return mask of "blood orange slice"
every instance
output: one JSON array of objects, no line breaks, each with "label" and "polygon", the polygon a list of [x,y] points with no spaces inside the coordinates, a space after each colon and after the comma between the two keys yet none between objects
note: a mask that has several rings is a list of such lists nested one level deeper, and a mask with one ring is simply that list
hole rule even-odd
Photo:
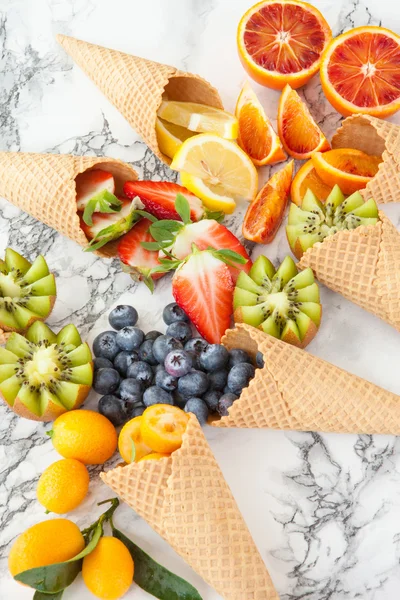
[{"label": "blood orange slice", "polygon": [[292,202],[299,206],[301,206],[304,196],[309,188],[320,201],[325,201],[331,191],[332,186],[326,185],[318,175],[314,167],[313,161],[309,160],[299,169],[292,182],[290,194]]},{"label": "blood orange slice", "polygon": [[322,57],[321,70],[321,79],[322,87],[327,98],[334,108],[343,115],[347,116],[356,113],[367,114],[378,117],[387,117],[400,109],[400,37],[391,31],[381,27],[365,26],[350,30],[333,40],[326,49]]},{"label": "blood orange slice", "polygon": [[294,89],[303,85],[318,71],[322,53],[332,37],[331,29],[321,14],[313,5],[297,0],[265,0],[254,6],[245,13],[239,24],[237,36],[237,42],[240,58],[244,67],[251,77],[260,84],[275,89],[283,89],[288,82]]}]

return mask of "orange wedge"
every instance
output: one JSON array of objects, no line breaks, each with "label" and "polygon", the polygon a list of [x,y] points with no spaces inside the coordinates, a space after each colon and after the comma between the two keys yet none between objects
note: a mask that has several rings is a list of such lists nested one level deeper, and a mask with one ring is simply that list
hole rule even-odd
[{"label": "orange wedge", "polygon": [[364,26],[352,29],[334,39],[324,51],[321,64],[321,82],[323,90],[328,100],[337,111],[345,116],[357,113],[367,114],[382,118],[390,116],[400,109],[400,36],[389,30],[376,26]]},{"label": "orange wedge", "polygon": [[240,59],[244,67],[250,76],[261,85],[280,90],[288,83],[294,88],[302,86],[318,71],[323,51],[332,37],[331,29],[321,13],[313,5],[297,0],[264,0],[251,8],[246,12],[239,23],[237,35],[237,42]]},{"label": "orange wedge", "polygon": [[289,85],[286,85],[281,95],[278,110],[278,134],[285,150],[291,157],[301,160],[310,158],[313,153],[317,151],[324,151],[330,149],[330,145],[323,133],[314,120],[305,104],[301,99],[297,92],[292,89]]},{"label": "orange wedge", "polygon": [[279,138],[273,129],[271,123],[251,86],[246,82],[242,89],[237,102],[235,114],[238,120],[239,126],[238,144],[247,154],[256,166],[262,166],[282,161],[286,159],[286,155],[283,149]]},{"label": "orange wedge", "polygon": [[312,160],[309,160],[299,169],[292,182],[290,195],[292,202],[299,206],[301,206],[302,201],[308,189],[310,189],[320,201],[325,201],[331,191],[332,186],[327,185],[321,180],[316,171]]},{"label": "orange wedge", "polygon": [[349,195],[356,191],[364,188],[371,179],[375,176],[378,171],[382,158],[378,156],[371,156],[359,150],[354,149],[340,148],[323,153],[319,152],[315,152],[312,157],[312,162],[317,173],[320,178],[327,186],[332,187],[337,184],[345,195]]}]

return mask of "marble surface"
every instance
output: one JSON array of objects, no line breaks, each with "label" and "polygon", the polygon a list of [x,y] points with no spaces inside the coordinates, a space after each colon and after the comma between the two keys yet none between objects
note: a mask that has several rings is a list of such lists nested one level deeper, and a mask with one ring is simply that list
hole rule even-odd
[{"label": "marble surface", "polygon": [[[207,429],[206,433],[281,596],[284,600],[398,600],[400,581],[400,440],[384,436],[322,435],[318,433]],[[119,114],[55,43],[54,34],[61,32],[200,73],[218,87],[227,108],[232,110],[245,76],[235,50],[235,28],[240,17],[251,4],[251,0],[115,0],[0,0],[0,150],[65,152],[113,156],[131,162],[144,178],[176,180],[176,174],[157,161]],[[152,299],[144,286],[135,284],[118,267],[117,261],[106,261],[82,252],[79,247],[0,199],[0,253],[9,245],[31,257],[42,252],[57,275],[58,299],[49,323],[58,328],[72,320],[87,335],[94,325],[100,329],[106,322],[105,314],[121,295],[143,310],[142,323],[153,327],[171,293],[168,278],[161,280]],[[31,590],[18,586],[6,572],[9,546],[23,529],[47,517],[35,498],[36,481],[44,468],[58,458],[42,425],[21,419],[0,405],[0,599],[23,600],[33,597]],[[399,336],[392,328],[335,294],[323,289],[324,316],[321,331],[308,350],[342,367],[400,394],[398,374]],[[362,24],[379,24],[400,31],[400,14],[389,0],[314,0],[336,34]],[[156,534],[127,507],[120,508],[116,524],[166,566],[193,582],[205,600],[220,598]],[[328,137],[336,128],[341,118],[324,99],[317,76],[301,92]],[[99,469],[91,468],[90,495],[71,518],[84,527],[100,513],[97,502],[112,495],[97,477]],[[280,260],[289,252],[282,228],[273,245],[251,249],[254,257],[264,251],[272,260]],[[270,117],[275,118],[279,93],[254,85]],[[79,578],[65,594],[65,600],[93,598]],[[239,232],[244,206],[227,220],[234,232]],[[400,207],[390,206],[384,210],[400,228]],[[134,585],[125,598],[144,600],[148,596]],[[261,176],[265,180],[273,169],[265,168]],[[93,396],[86,406],[96,405]]]}]

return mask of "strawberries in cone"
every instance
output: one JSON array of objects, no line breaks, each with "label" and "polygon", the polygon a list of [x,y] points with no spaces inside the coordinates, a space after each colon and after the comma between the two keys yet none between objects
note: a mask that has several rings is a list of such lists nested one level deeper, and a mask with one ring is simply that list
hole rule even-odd
[{"label": "strawberries in cone", "polygon": [[[149,231],[151,225],[151,221],[143,217],[121,240],[118,245],[118,254],[121,262],[128,266],[130,273],[141,279],[149,276],[149,271],[160,265],[157,251],[148,250],[143,247],[142,243],[150,243],[154,241]],[[152,273],[151,278],[155,280],[163,276],[163,273]]]}]

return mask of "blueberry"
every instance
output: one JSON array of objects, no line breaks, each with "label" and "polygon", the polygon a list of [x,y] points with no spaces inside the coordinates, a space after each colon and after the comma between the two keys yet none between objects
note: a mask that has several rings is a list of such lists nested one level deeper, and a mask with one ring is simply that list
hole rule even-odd
[{"label": "blueberry", "polygon": [[117,333],[113,331],[106,331],[99,334],[95,339],[93,343],[93,351],[95,356],[98,357],[106,358],[111,361],[112,361],[120,350],[118,346],[116,341]]},{"label": "blueberry", "polygon": [[138,350],[144,340],[144,335],[143,331],[138,328],[132,326],[128,326],[120,330],[116,335],[116,341],[120,349],[127,351]]},{"label": "blueberry", "polygon": [[145,410],[145,407],[143,406],[139,407],[137,407],[133,409],[130,415],[130,418],[134,418],[143,414]]},{"label": "blueberry", "polygon": [[235,394],[240,395],[242,391],[242,389],[248,386],[250,379],[254,378],[255,370],[254,366],[247,363],[240,363],[231,369],[228,375],[228,385],[231,391]]},{"label": "blueberry", "polygon": [[168,392],[156,386],[151,386],[144,392],[143,401],[145,406],[148,407],[155,404],[168,404],[173,405],[173,400],[172,395]]},{"label": "blueberry", "polygon": [[227,385],[225,386],[224,386],[223,390],[223,394],[230,394],[232,393],[228,385]]},{"label": "blueberry", "polygon": [[165,359],[164,364],[166,372],[174,377],[178,378],[183,376],[187,374],[192,368],[192,360],[189,354],[183,350],[174,350],[168,354]]},{"label": "blueberry", "polygon": [[140,380],[129,378],[122,381],[119,387],[118,393],[121,399],[134,403],[142,402],[143,396],[144,387]]},{"label": "blueberry", "polygon": [[256,355],[256,364],[258,368],[263,368],[264,366],[264,359],[263,355],[259,350]]},{"label": "blueberry", "polygon": [[152,350],[154,341],[150,340],[145,340],[141,345],[139,349],[139,359],[153,366],[157,365],[157,361],[154,357]]},{"label": "blueberry", "polygon": [[111,394],[117,390],[121,379],[119,373],[115,369],[109,368],[102,368],[94,373],[93,384],[93,388],[96,392],[100,394],[105,395]]},{"label": "blueberry", "polygon": [[185,398],[176,390],[175,389],[172,393],[173,398],[174,402],[174,405],[178,406],[179,408],[184,409],[185,406],[187,401],[187,398]]},{"label": "blueberry", "polygon": [[153,371],[150,365],[142,361],[139,361],[132,364],[128,369],[127,373],[127,377],[130,378],[135,379],[142,383],[146,387],[152,384],[153,376]]},{"label": "blueberry", "polygon": [[175,322],[168,326],[166,334],[178,340],[184,345],[192,336],[192,330],[190,324],[183,321]]},{"label": "blueberry", "polygon": [[221,391],[213,390],[209,390],[203,395],[203,399],[205,403],[206,403],[208,407],[210,412],[213,413],[217,412],[218,408],[218,403],[221,396],[223,395]]},{"label": "blueberry", "polygon": [[163,334],[160,332],[156,330],[152,330],[145,335],[145,341],[148,340],[153,340],[153,341]]},{"label": "blueberry", "polygon": [[195,397],[191,397],[187,402],[183,410],[188,413],[193,413],[197,418],[201,426],[206,424],[209,413],[208,407],[206,403],[202,399]]},{"label": "blueberry", "polygon": [[217,411],[220,416],[228,416],[228,410],[238,398],[239,397],[232,393],[227,393],[223,395],[222,395],[218,403],[218,407]]},{"label": "blueberry", "polygon": [[197,338],[193,338],[186,342],[184,349],[187,351],[193,351],[197,354],[199,355],[206,349],[208,345],[207,341],[200,337],[195,337]]},{"label": "blueberry", "polygon": [[177,340],[169,336],[161,335],[154,341],[153,348],[153,354],[158,363],[163,364],[168,353],[172,351],[178,349],[182,349],[182,344]]},{"label": "blueberry", "polygon": [[215,390],[222,391],[227,383],[228,373],[227,369],[220,369],[222,370],[215,371],[211,373],[208,373],[209,385],[209,390]]},{"label": "blueberry", "polygon": [[101,368],[114,368],[113,364],[109,359],[101,357],[96,357],[94,360],[94,370],[97,370]]},{"label": "blueberry", "polygon": [[118,370],[118,371],[122,376],[126,376],[129,366],[135,362],[139,361],[138,353],[135,351],[130,352],[126,351],[122,351],[117,354],[114,360],[114,368]]},{"label": "blueberry", "polygon": [[201,368],[199,356],[195,351],[190,350],[186,350],[187,354],[191,357],[192,361],[192,367],[197,370],[202,370]]},{"label": "blueberry", "polygon": [[200,356],[200,363],[203,369],[209,372],[217,371],[224,368],[227,364],[229,360],[229,355],[228,351],[224,346],[217,344],[211,344],[206,347],[203,351]]},{"label": "blueberry", "polygon": [[229,355],[230,353],[229,364],[229,368],[231,368],[237,364],[243,363],[247,363],[251,364],[252,362],[250,357],[248,353],[245,351],[241,349],[231,349]]},{"label": "blueberry", "polygon": [[99,400],[98,407],[99,413],[108,418],[112,422],[114,426],[119,426],[126,422],[128,418],[123,401],[119,398],[114,395],[109,394],[104,396]]},{"label": "blueberry", "polygon": [[153,371],[155,375],[160,371],[165,371],[164,366],[163,364],[158,364],[154,366],[152,366]]},{"label": "blueberry", "polygon": [[109,313],[109,323],[115,330],[119,330],[125,327],[131,326],[135,326],[138,320],[138,314],[137,310],[133,307],[128,305],[119,305]]},{"label": "blueberry", "polygon": [[171,375],[161,368],[156,374],[155,379],[155,384],[159,387],[166,391],[170,392],[176,389],[178,384],[178,379]]},{"label": "blueberry", "polygon": [[185,375],[178,380],[178,391],[182,396],[187,398],[194,397],[199,397],[207,391],[209,383],[207,375],[203,371],[193,370],[186,375]]},{"label": "blueberry", "polygon": [[163,319],[166,324],[169,325],[174,322],[183,321],[189,322],[189,318],[183,309],[178,306],[175,302],[169,304],[164,308],[163,313]]}]

